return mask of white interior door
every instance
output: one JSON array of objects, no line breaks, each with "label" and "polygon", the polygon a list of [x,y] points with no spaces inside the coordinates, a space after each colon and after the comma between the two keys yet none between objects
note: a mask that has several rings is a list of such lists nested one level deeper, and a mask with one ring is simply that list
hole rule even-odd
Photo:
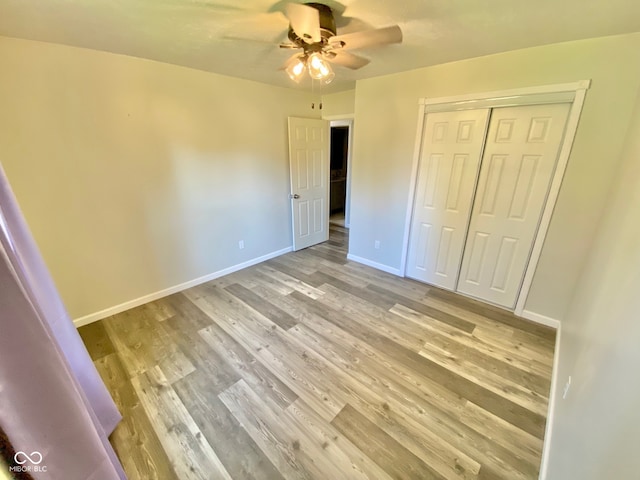
[{"label": "white interior door", "polygon": [[293,245],[295,251],[328,240],[328,233],[329,164],[328,157],[329,149],[328,122],[323,120],[289,117],[289,149],[292,213]]},{"label": "white interior door", "polygon": [[514,308],[549,189],[563,137],[570,104],[554,104],[501,108],[495,108],[492,113],[462,264],[457,291],[509,308]]},{"label": "white interior door", "polygon": [[422,135],[422,143],[409,241],[406,275],[413,278],[451,290],[455,288],[463,250],[489,115],[489,109],[433,113],[427,115]]}]

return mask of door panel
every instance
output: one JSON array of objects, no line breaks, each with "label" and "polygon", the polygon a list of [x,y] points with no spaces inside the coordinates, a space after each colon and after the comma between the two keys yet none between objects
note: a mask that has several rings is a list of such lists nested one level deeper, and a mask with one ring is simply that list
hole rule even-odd
[{"label": "door panel", "polygon": [[488,109],[454,112],[431,113],[427,115],[422,135],[422,144],[410,236],[406,275],[416,279],[452,290],[456,285],[466,234],[489,114]]},{"label": "door panel", "polygon": [[570,107],[569,103],[518,107],[498,108],[493,110],[480,172],[477,191],[470,222],[457,291],[509,308],[515,305],[554,172]]},{"label": "door panel", "polygon": [[292,198],[292,214],[293,248],[297,250],[328,240],[328,226],[329,168],[328,155],[329,149],[328,122],[321,120],[289,117],[289,147],[291,190],[292,197],[297,194],[298,198]]}]

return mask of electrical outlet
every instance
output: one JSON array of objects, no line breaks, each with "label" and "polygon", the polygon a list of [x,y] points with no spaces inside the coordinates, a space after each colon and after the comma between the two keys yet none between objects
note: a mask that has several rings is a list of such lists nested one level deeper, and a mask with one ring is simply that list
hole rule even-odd
[{"label": "electrical outlet", "polygon": [[571,384],[572,377],[570,376],[569,376],[564,388],[562,398],[565,399],[568,395]]},{"label": "electrical outlet", "polygon": [[239,247],[239,249],[244,249],[244,240],[240,240],[238,243]]},{"label": "electrical outlet", "polygon": [[379,240],[375,240],[374,244],[374,248],[377,249],[381,248],[380,247],[380,242]]}]

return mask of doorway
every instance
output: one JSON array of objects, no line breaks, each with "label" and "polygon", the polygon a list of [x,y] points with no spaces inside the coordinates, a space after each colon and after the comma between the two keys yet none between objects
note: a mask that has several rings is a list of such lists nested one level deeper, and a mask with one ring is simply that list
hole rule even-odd
[{"label": "doorway", "polygon": [[348,143],[349,127],[345,126],[339,126],[330,128],[330,223],[341,226],[345,226],[346,190],[346,177],[348,158]]},{"label": "doorway", "polygon": [[335,120],[330,122],[330,195],[329,206],[330,224],[341,227],[348,228],[349,224],[350,170],[351,143],[352,127],[352,120]]}]

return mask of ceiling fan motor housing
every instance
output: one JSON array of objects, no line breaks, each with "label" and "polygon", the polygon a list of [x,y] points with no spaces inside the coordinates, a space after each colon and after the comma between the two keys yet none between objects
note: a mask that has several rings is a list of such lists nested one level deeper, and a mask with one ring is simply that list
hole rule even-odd
[{"label": "ceiling fan motor housing", "polygon": [[[331,8],[324,4],[312,2],[304,4],[319,11],[320,29],[323,44],[329,38],[336,35],[336,26],[334,17]],[[294,44],[302,46],[306,42],[297,35],[290,26],[288,34],[288,37]]]}]

